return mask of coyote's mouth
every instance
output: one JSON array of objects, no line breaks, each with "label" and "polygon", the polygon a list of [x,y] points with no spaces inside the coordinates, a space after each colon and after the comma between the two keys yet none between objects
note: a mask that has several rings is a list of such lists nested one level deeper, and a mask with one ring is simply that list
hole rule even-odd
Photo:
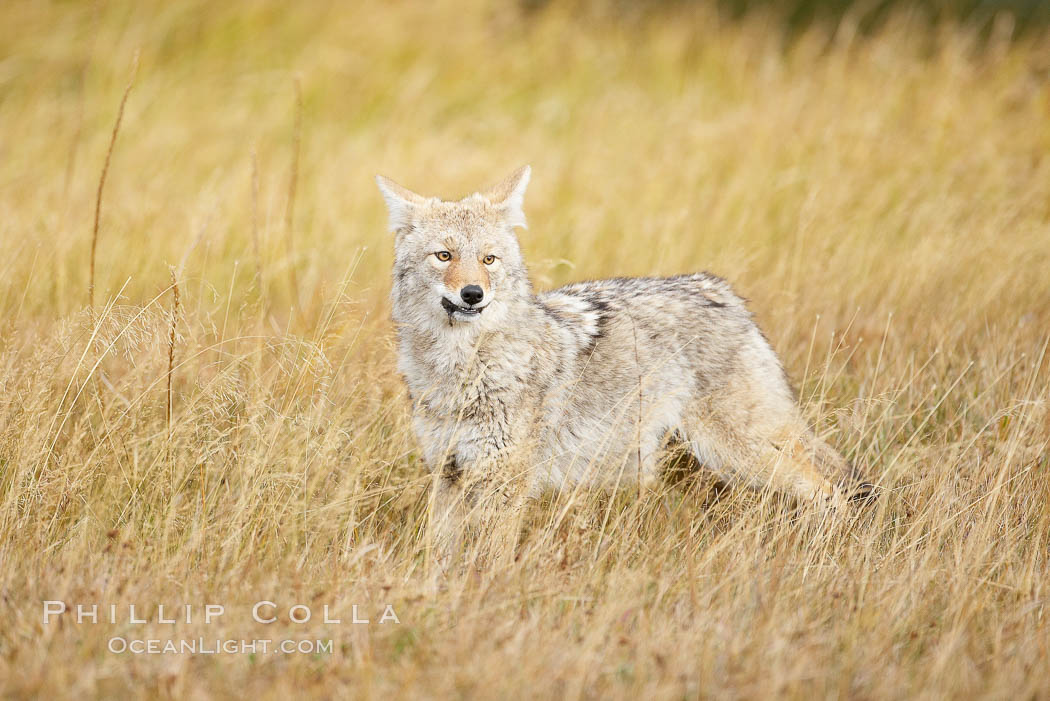
[{"label": "coyote's mouth", "polygon": [[451,322],[453,315],[458,313],[465,317],[478,317],[487,305],[480,307],[467,307],[461,306],[442,296],[441,304],[447,313]]}]

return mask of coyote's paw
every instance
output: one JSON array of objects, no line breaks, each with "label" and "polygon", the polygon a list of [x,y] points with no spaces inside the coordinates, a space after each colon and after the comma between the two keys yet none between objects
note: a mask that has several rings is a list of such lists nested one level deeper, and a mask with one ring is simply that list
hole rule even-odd
[{"label": "coyote's paw", "polygon": [[847,500],[841,492],[837,488],[833,488],[828,492],[820,494],[814,501],[817,506],[820,513],[825,516],[838,517],[845,513],[847,509]]},{"label": "coyote's paw", "polygon": [[847,500],[852,503],[871,504],[877,500],[879,489],[875,484],[868,482],[863,482],[853,488]]}]

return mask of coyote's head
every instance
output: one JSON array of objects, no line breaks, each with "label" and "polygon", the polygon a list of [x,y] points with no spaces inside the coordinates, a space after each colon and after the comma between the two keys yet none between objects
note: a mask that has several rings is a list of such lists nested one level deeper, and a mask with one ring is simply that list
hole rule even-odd
[{"label": "coyote's head", "polygon": [[508,310],[531,291],[514,228],[526,225],[521,203],[531,172],[525,165],[493,188],[458,201],[448,201],[420,196],[382,176],[376,178],[389,210],[389,229],[396,233],[393,296],[395,320],[404,324],[451,327],[492,327],[506,318]]}]

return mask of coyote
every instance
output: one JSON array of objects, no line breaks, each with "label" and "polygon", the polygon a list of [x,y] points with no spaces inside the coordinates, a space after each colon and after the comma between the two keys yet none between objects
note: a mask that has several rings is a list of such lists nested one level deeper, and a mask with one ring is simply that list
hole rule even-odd
[{"label": "coyote", "polygon": [[457,547],[467,513],[487,491],[507,498],[515,482],[527,498],[548,489],[650,484],[658,479],[661,454],[671,443],[680,445],[726,482],[771,487],[826,511],[842,510],[850,483],[863,492],[871,486],[857,483],[845,458],[808,429],[778,358],[743,302],[726,281],[704,272],[665,278],[620,278],[576,283],[539,294],[532,289],[514,229],[527,226],[522,205],[531,170],[525,165],[492,189],[455,202],[420,196],[380,175],[376,179],[389,211],[389,229],[396,234],[391,305],[399,339],[399,366],[411,396],[414,428],[433,478],[431,517],[442,558]]}]

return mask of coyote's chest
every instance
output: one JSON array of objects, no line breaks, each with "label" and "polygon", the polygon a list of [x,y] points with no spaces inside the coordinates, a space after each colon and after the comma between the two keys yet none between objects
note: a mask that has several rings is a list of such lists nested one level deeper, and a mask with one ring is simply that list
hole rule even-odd
[{"label": "coyote's chest", "polygon": [[534,391],[530,386],[532,352],[520,346],[501,337],[463,340],[454,337],[403,344],[400,364],[416,408],[436,419],[479,424],[490,422],[506,423],[527,404]]},{"label": "coyote's chest", "polygon": [[462,469],[469,469],[486,455],[488,459],[506,455],[510,446],[526,444],[535,419],[534,398],[538,395],[529,383],[530,369],[529,357],[517,351],[512,345],[491,347],[477,341],[465,353],[461,346],[426,343],[402,348],[401,367],[411,395],[415,430],[432,464],[443,464],[452,456]]}]

